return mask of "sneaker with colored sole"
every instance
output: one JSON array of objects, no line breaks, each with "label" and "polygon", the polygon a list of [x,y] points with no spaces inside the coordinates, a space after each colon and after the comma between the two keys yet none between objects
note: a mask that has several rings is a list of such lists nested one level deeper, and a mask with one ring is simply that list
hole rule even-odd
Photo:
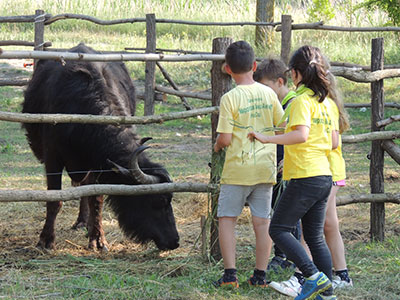
[{"label": "sneaker with colored sole", "polygon": [[350,280],[349,282],[345,280],[342,280],[339,276],[335,275],[337,276],[333,276],[332,281],[332,286],[334,289],[339,288],[346,288],[353,287],[353,283],[351,279]]},{"label": "sneaker with colored sole", "polygon": [[318,294],[315,298],[315,300],[337,300],[337,297],[335,295],[331,295],[327,296],[320,294]]},{"label": "sneaker with colored sole", "polygon": [[282,294],[291,297],[297,297],[300,292],[302,287],[300,283],[299,282],[297,277],[293,275],[294,276],[291,276],[289,280],[280,282],[273,282],[275,281],[270,282],[269,286],[273,289]]},{"label": "sneaker with colored sole", "polygon": [[268,282],[265,278],[257,277],[253,275],[251,275],[251,276],[248,280],[248,284],[251,286],[264,288],[268,287]]},{"label": "sneaker with colored sole", "polygon": [[305,282],[301,290],[301,293],[294,299],[296,300],[313,299],[319,294],[325,291],[331,287],[332,287],[332,284],[328,277],[323,273],[319,271],[317,278],[313,280],[312,279],[306,278]]},{"label": "sneaker with colored sole", "polygon": [[216,281],[212,282],[215,287],[223,287],[234,288],[238,288],[239,286],[238,280],[236,276],[227,276],[223,275],[221,278]]}]

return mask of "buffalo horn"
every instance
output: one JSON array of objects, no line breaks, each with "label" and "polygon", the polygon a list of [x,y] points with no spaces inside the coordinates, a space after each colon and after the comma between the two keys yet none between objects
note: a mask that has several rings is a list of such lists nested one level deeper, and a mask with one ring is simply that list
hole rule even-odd
[{"label": "buffalo horn", "polygon": [[143,145],[134,150],[131,162],[130,170],[131,174],[136,181],[141,184],[149,184],[160,183],[160,178],[156,176],[145,174],[140,168],[138,162],[138,155],[142,152],[148,148],[150,148],[150,146],[143,146]]},{"label": "buffalo horn", "polygon": [[144,137],[140,139],[139,144],[140,145],[142,145],[148,141],[152,139],[152,137]]}]

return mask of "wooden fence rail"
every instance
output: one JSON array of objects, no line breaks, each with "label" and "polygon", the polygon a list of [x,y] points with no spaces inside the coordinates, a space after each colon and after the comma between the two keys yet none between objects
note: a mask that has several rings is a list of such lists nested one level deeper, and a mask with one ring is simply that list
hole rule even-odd
[{"label": "wooden fence rail", "polygon": [[[385,27],[346,27],[336,26],[324,25],[322,21],[320,22],[313,23],[297,24],[292,24],[291,29],[292,30],[319,30],[330,31],[353,32],[390,32],[388,31],[396,32],[400,32],[400,27],[389,27],[391,26]],[[277,25],[276,30],[278,32],[282,31],[282,27]]]},{"label": "wooden fence rail", "polygon": [[[36,15],[23,15],[21,16],[14,16],[0,17],[0,23],[31,23],[35,22]],[[46,15],[49,16],[51,15]]]},{"label": "wooden fence rail", "polygon": [[73,123],[96,124],[126,125],[137,124],[163,123],[170,120],[183,119],[206,114],[215,113],[219,111],[219,107],[206,107],[187,111],[167,113],[157,115],[145,116],[115,116],[93,115],[67,114],[36,114],[20,113],[4,112],[0,111],[0,120],[4,121],[28,123],[50,123],[54,124],[63,123]]},{"label": "wooden fence rail", "polygon": [[0,49],[0,59],[45,59],[58,60],[62,62],[66,60],[93,61],[103,61],[107,62],[112,61],[169,61],[174,62],[197,61],[220,61],[224,60],[224,54],[217,55],[213,54],[199,54],[177,55],[168,55],[152,53],[142,54],[117,53],[113,54],[99,54],[79,53],[67,52],[45,51],[9,51]]},{"label": "wooden fence rail", "polygon": [[[129,23],[146,22],[146,18],[132,18],[112,20],[101,20],[97,18],[90,16],[79,14],[74,14],[68,13],[66,14],[60,14],[53,17],[51,16],[46,19],[45,24],[48,25],[60,20],[71,19],[75,19],[89,21],[96,24],[101,25],[113,25],[118,24]],[[190,25],[203,26],[243,26],[247,25],[258,26],[269,26],[274,27],[280,24],[280,22],[205,22],[182,20],[177,20],[169,19],[157,18],[155,23],[174,24]]]},{"label": "wooden fence rail", "polygon": [[[181,192],[204,193],[215,192],[220,187],[216,184],[185,182],[179,183],[164,183],[148,185],[125,185],[95,184],[69,188],[62,190],[0,190],[0,202],[44,202],[67,201],[78,200],[82,197],[101,195],[133,195],[156,194],[176,192]],[[400,193],[388,193],[384,194],[353,194],[337,196],[337,206],[339,206],[356,203],[393,203],[400,204]]]},{"label": "wooden fence rail", "polygon": [[345,143],[357,143],[371,141],[385,140],[389,139],[390,140],[398,138],[400,138],[400,130],[396,130],[398,131],[389,131],[371,132],[355,135],[342,135],[342,142]]},{"label": "wooden fence rail", "polygon": [[177,192],[208,192],[218,187],[214,185],[202,183],[194,183],[186,182],[184,183],[165,183],[145,185],[125,185],[99,184],[87,185],[60,190],[46,190],[42,191],[24,190],[0,190],[0,202],[12,202],[16,201],[31,202],[41,201],[42,202],[67,201],[80,199],[82,197],[100,195],[134,195],[155,194]]},{"label": "wooden fence rail", "polygon": [[[54,16],[50,14],[42,14],[45,19],[45,25],[49,25],[57,21],[69,19],[72,19],[88,21],[100,25],[112,25],[128,23],[142,23],[146,22],[146,18],[131,18],[111,20],[102,20],[91,16],[80,14],[65,13]],[[243,26],[247,25],[254,26],[269,26],[274,27],[280,24],[280,22],[202,22],[194,21],[180,20],[166,19],[160,18],[155,20],[157,23],[174,24],[192,25],[203,26]],[[37,16],[35,15],[27,15],[25,16],[18,16],[0,17],[0,23],[13,23],[30,22],[34,22]]]}]

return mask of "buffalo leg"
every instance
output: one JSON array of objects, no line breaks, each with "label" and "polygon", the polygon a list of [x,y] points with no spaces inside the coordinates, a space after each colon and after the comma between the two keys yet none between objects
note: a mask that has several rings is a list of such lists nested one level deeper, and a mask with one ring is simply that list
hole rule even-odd
[{"label": "buffalo leg", "polygon": [[72,227],[73,229],[86,228],[88,227],[89,208],[88,205],[88,197],[82,197],[80,200],[79,214],[77,219],[73,226]]},{"label": "buffalo leg", "polygon": [[[78,217],[74,224],[73,223],[72,229],[87,228],[88,226],[89,207],[88,206],[88,197],[81,197],[80,200],[80,204]],[[76,187],[81,185],[81,183],[77,182],[76,182],[72,180],[71,182],[72,186]],[[82,182],[86,182],[85,178]],[[89,174],[90,173],[88,173],[87,178]]]},{"label": "buffalo leg", "polygon": [[[56,201],[54,202],[46,202],[46,220],[40,236],[39,242],[38,242],[37,246],[41,248],[51,249],[55,249],[55,223],[57,215],[60,210],[62,206],[62,201]],[[61,171],[58,172],[53,170],[49,170],[46,165],[46,169],[47,177],[47,182],[48,190],[61,190]]]},{"label": "buffalo leg", "polygon": [[103,196],[88,196],[89,212],[88,232],[89,238],[89,249],[94,249],[96,248],[104,251],[108,251],[108,245],[104,235],[104,232],[102,226],[102,215],[103,205],[104,199],[103,201]]}]

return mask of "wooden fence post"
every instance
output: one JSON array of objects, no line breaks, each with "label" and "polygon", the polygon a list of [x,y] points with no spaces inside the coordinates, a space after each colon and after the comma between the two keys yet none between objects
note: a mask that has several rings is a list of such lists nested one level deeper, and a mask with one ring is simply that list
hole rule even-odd
[{"label": "wooden fence post", "polygon": [[288,65],[290,56],[291,46],[292,25],[292,20],[291,15],[282,15],[281,18],[281,58],[283,62],[287,65]]},{"label": "wooden fence post", "polygon": [[[44,29],[45,15],[43,10],[37,10],[35,11],[34,32],[34,50],[43,51],[44,45]],[[34,69],[36,66],[37,59],[34,60],[34,61]]]},{"label": "wooden fence post", "polygon": [[[383,174],[384,162],[384,150],[381,144],[381,140],[371,141],[370,170],[370,183],[371,193],[374,194],[384,193],[384,178]],[[381,131],[385,129],[376,126],[376,122],[382,120],[384,116],[384,80],[371,83],[371,131]],[[384,239],[385,217],[385,203],[371,203],[370,212],[370,232],[372,240],[383,241]],[[372,40],[371,63],[371,71],[383,70],[384,61],[384,38],[376,38]]]},{"label": "wooden fence post", "polygon": [[[256,22],[274,22],[274,0],[257,0],[256,9]],[[269,46],[272,44],[274,31],[267,26],[256,26],[255,37],[255,46]]]},{"label": "wooden fence post", "polygon": [[[232,88],[232,81],[230,76],[222,72],[223,61],[213,61],[212,65],[211,74],[212,98],[212,106],[219,106],[221,96]],[[216,216],[218,200],[219,193],[213,193],[211,199],[211,215],[210,238],[210,254],[216,261],[220,260],[221,256],[218,240],[218,221]],[[229,45],[234,41],[230,38],[216,38],[213,40],[212,51],[213,54],[224,54]],[[212,114],[211,117],[212,139],[212,153],[214,153],[213,147],[215,143],[217,135],[216,131],[218,123],[218,114]],[[214,158],[216,156],[212,154],[211,184],[219,182],[219,178],[213,172],[215,164]]]},{"label": "wooden fence post", "polygon": [[[154,104],[155,82],[155,69],[156,63],[153,61],[147,61],[145,65],[145,90],[144,111],[144,115],[154,115]],[[156,25],[155,14],[146,14],[146,53],[155,53],[156,49]]]}]

